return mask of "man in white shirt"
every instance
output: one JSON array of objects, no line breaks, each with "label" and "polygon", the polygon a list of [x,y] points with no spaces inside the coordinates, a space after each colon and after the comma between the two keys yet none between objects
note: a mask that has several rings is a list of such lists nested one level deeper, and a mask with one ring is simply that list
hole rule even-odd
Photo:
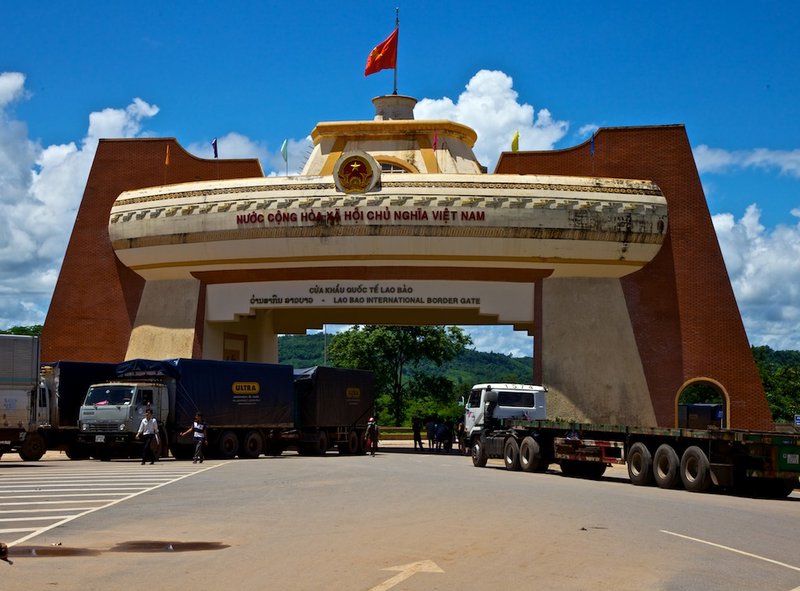
[{"label": "man in white shirt", "polygon": [[149,458],[151,466],[157,457],[151,448],[154,438],[158,443],[158,427],[157,422],[152,413],[152,409],[148,408],[146,411],[145,416],[142,420],[137,433],[136,438],[143,437],[144,444],[141,464],[144,465]]}]

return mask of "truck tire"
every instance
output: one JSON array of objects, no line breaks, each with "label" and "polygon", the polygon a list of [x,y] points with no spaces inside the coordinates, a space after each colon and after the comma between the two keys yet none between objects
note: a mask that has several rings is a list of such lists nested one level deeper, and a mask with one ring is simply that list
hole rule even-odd
[{"label": "truck tire", "polygon": [[711,486],[711,480],[710,465],[709,460],[703,450],[696,446],[690,446],[684,452],[681,459],[680,468],[681,479],[685,489],[691,492],[704,492]]},{"label": "truck tire", "polygon": [[239,448],[239,442],[236,433],[230,430],[222,432],[219,438],[218,445],[218,449],[221,457],[227,459],[233,458],[237,455]]},{"label": "truck tire", "polygon": [[799,484],[797,478],[783,479],[775,479],[751,477],[745,479],[743,483],[737,487],[737,493],[756,498],[769,499],[777,499],[784,498],[790,495]]},{"label": "truck tire", "polygon": [[324,431],[320,431],[318,435],[317,444],[313,452],[317,455],[325,455],[328,450],[329,445],[327,433]]},{"label": "truck tire", "polygon": [[20,457],[23,461],[38,461],[46,453],[46,442],[43,436],[38,433],[29,433],[26,437],[18,453]]},{"label": "truck tire", "polygon": [[471,449],[471,454],[474,467],[482,467],[486,466],[488,459],[482,442],[479,438],[475,438],[472,442]]},{"label": "truck tire", "polygon": [[520,449],[518,443],[514,437],[508,437],[504,444],[504,461],[506,469],[510,471],[519,471],[520,467]]},{"label": "truck tire", "polygon": [[272,440],[267,443],[266,448],[266,455],[275,456],[273,457],[281,456],[285,448],[284,444],[279,441]]},{"label": "truck tire", "polygon": [[526,472],[531,472],[542,471],[543,460],[538,442],[532,436],[526,436],[521,443],[519,451],[519,458],[520,468]]},{"label": "truck tire", "polygon": [[264,452],[264,439],[261,433],[256,430],[251,430],[246,433],[243,440],[242,446],[239,453],[239,457],[251,459],[257,458]]},{"label": "truck tire", "polygon": [[681,482],[680,475],[680,460],[674,449],[668,444],[662,444],[657,449],[653,458],[653,473],[656,484],[661,488],[668,489],[678,488]]},{"label": "truck tire", "polygon": [[359,450],[359,439],[358,435],[355,430],[348,432],[347,440],[344,442],[339,444],[339,454],[353,455],[357,454]]},{"label": "truck tire", "polygon": [[630,448],[627,455],[627,466],[629,478],[632,484],[639,486],[645,486],[650,485],[654,482],[653,469],[653,460],[651,452],[644,443],[636,442]]},{"label": "truck tire", "polygon": [[89,446],[75,442],[71,442],[73,443],[68,444],[65,451],[66,456],[71,460],[75,460],[75,461],[88,459],[90,454]]}]

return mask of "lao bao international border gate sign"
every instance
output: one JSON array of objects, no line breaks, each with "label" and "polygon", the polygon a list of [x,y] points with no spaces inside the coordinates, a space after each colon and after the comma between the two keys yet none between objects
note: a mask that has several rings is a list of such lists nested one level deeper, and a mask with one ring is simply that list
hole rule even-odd
[{"label": "lao bao international border gate sign", "polygon": [[312,281],[220,284],[207,286],[207,321],[232,321],[236,315],[247,315],[258,309],[307,307],[312,308],[361,308],[365,307],[390,308],[477,308],[481,314],[494,315],[506,322],[531,322],[533,313],[533,290],[530,285],[521,283],[411,280],[407,281]]}]

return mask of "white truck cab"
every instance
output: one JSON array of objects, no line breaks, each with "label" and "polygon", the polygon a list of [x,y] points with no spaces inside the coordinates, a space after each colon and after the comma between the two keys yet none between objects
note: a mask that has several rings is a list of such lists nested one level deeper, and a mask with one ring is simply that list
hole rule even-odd
[{"label": "white truck cab", "polygon": [[484,415],[487,399],[487,393],[493,393],[488,397],[497,404],[493,411],[493,419],[540,420],[546,419],[546,389],[542,386],[523,384],[495,383],[487,383],[474,385],[465,406],[465,428],[467,440],[471,440],[474,435],[478,435],[484,426]]}]

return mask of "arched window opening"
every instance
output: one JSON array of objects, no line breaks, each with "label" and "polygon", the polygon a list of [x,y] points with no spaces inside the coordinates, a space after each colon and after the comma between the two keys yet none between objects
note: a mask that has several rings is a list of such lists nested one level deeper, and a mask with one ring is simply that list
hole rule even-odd
[{"label": "arched window opening", "polygon": [[728,424],[727,414],[727,398],[721,386],[714,381],[706,380],[697,380],[689,383],[683,388],[678,398],[678,427],[694,429],[726,428]]}]

